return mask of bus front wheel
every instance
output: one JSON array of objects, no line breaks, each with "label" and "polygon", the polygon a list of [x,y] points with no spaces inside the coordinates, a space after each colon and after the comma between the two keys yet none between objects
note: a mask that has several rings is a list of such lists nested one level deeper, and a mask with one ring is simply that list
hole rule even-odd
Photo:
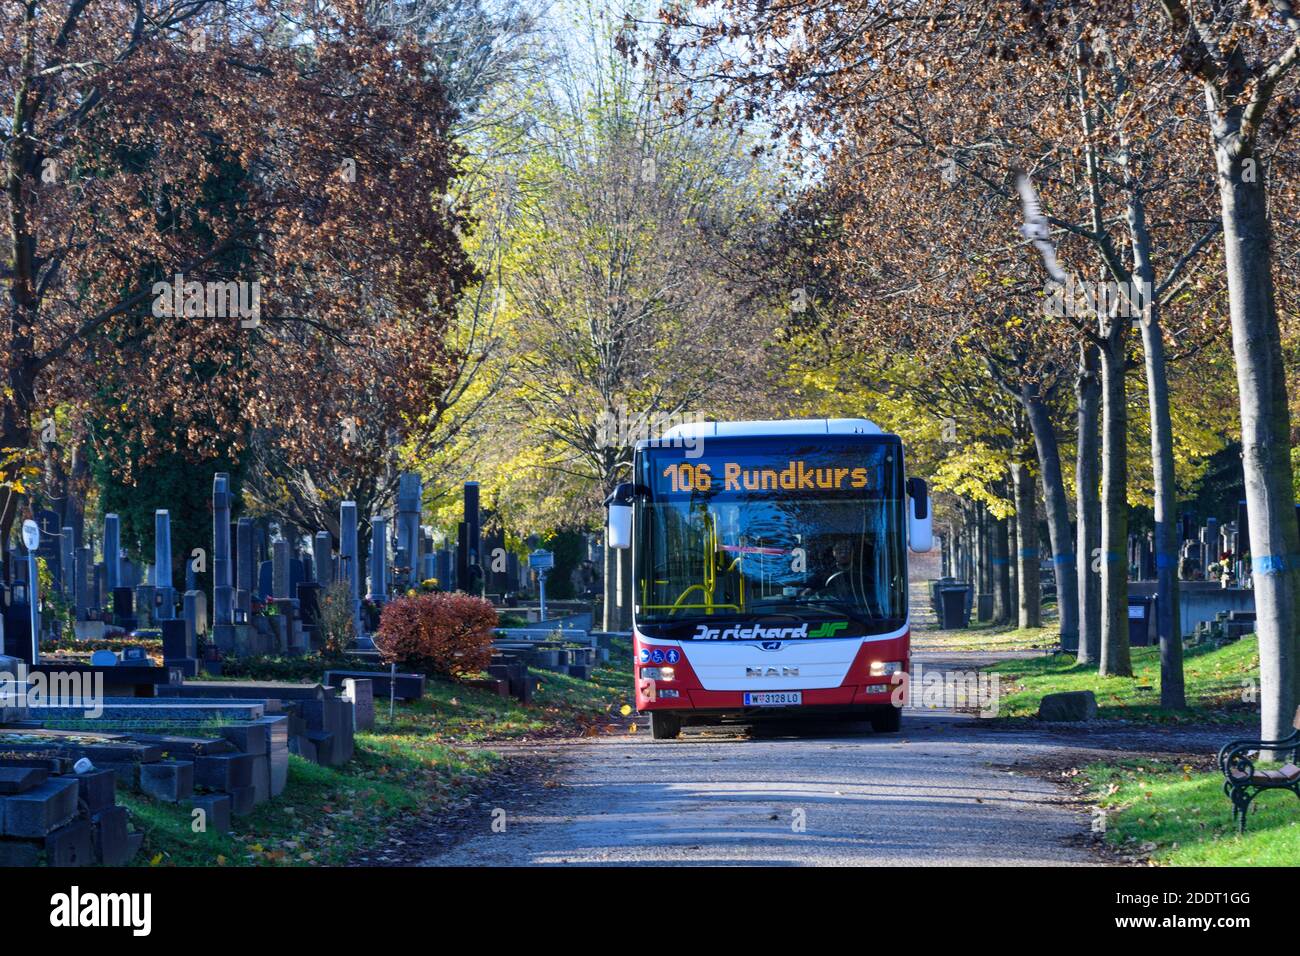
[{"label": "bus front wheel", "polygon": [[874,711],[870,716],[871,727],[875,733],[897,733],[901,727],[901,708],[891,706]]},{"label": "bus front wheel", "polygon": [[650,712],[650,726],[652,738],[656,740],[676,739],[679,735],[682,725],[681,717],[668,712]]}]

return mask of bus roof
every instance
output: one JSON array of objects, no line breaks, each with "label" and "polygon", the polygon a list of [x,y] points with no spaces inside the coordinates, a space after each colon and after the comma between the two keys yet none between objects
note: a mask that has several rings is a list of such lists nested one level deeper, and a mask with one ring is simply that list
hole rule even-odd
[{"label": "bus roof", "polygon": [[816,419],[740,421],[736,422],[689,422],[677,425],[664,432],[659,441],[676,438],[774,437],[823,434],[842,435],[882,435],[882,431],[876,424],[866,419]]}]

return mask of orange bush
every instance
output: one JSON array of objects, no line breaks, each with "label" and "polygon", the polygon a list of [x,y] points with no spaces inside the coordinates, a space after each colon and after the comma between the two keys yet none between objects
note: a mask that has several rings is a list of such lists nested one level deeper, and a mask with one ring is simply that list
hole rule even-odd
[{"label": "orange bush", "polygon": [[490,663],[493,632],[498,625],[497,612],[489,601],[460,592],[440,592],[395,598],[384,605],[375,641],[384,661],[425,673],[458,678],[483,670]]}]

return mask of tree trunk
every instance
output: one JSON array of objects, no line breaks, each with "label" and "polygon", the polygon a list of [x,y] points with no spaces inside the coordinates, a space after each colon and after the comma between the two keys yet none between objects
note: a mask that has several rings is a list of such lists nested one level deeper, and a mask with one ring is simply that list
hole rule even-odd
[{"label": "tree trunk", "polygon": [[[1018,622],[1018,610],[1020,590],[1018,557],[1019,551],[1019,542],[1016,516],[1013,514],[1007,521],[1008,560],[1009,590],[1007,609],[1007,623]],[[1014,505],[1015,496],[1012,490],[1011,497]]]},{"label": "tree trunk", "polygon": [[[1218,171],[1235,365],[1239,391],[1244,476],[1261,675],[1261,732],[1264,739],[1278,740],[1290,734],[1297,701],[1296,634],[1297,555],[1300,551],[1289,454],[1290,425],[1285,376],[1271,270],[1271,241],[1263,165],[1258,159],[1244,157],[1240,106],[1216,110],[1216,97],[1210,94],[1211,128]],[[1227,102],[1240,102],[1240,98],[1225,98]]]},{"label": "tree trunk", "polygon": [[[981,502],[976,505],[976,523],[977,565],[975,579],[975,603],[976,619],[980,621],[991,620],[991,603],[990,598],[992,587],[990,517],[987,507]],[[986,606],[990,607],[990,614],[981,617],[981,609]]]},{"label": "tree trunk", "polygon": [[1062,650],[1071,653],[1077,651],[1079,636],[1079,612],[1074,545],[1070,525],[1068,499],[1064,484],[1057,436],[1047,408],[1035,385],[1026,385],[1022,390],[1021,396],[1033,435],[1042,479],[1044,503],[1052,552],[1057,595]]},{"label": "tree trunk", "polygon": [[1183,710],[1185,703],[1182,644],[1177,567],[1178,562],[1177,501],[1168,381],[1158,303],[1154,299],[1154,270],[1151,263],[1151,242],[1145,219],[1145,206],[1139,194],[1134,194],[1129,203],[1128,216],[1134,259],[1134,283],[1140,296],[1140,320],[1147,388],[1154,490],[1154,544],[1157,581],[1156,623],[1161,656],[1161,707]]},{"label": "tree trunk", "polygon": [[1008,519],[996,520],[993,530],[993,546],[992,569],[994,577],[993,593],[994,597],[994,622],[1000,624],[1007,624],[1011,616],[1011,569],[1009,559]]},{"label": "tree trunk", "polygon": [[1099,471],[1100,443],[1099,426],[1101,391],[1098,364],[1098,351],[1092,344],[1081,347],[1080,365],[1076,385],[1078,433],[1076,471],[1077,501],[1077,553],[1076,564],[1080,610],[1080,632],[1077,660],[1079,664],[1094,665],[1099,663],[1101,640],[1101,567],[1094,565],[1100,550],[1101,503],[1099,493]]},{"label": "tree trunk", "polygon": [[1102,485],[1100,521],[1102,560],[1100,675],[1132,676],[1127,614],[1127,415],[1125,389],[1126,371],[1125,333],[1130,320],[1123,315],[1107,322],[1112,327],[1100,350],[1102,379]]},{"label": "tree trunk", "polygon": [[1015,517],[1018,543],[1016,562],[1018,587],[1018,628],[1036,628],[1041,626],[1041,594],[1037,540],[1037,520],[1035,504],[1035,481],[1027,462],[1016,462],[1011,465],[1016,513]]}]

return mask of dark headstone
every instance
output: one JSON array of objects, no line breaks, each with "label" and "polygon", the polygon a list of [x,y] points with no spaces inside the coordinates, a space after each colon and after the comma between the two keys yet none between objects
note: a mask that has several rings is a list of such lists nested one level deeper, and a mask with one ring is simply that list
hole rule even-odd
[{"label": "dark headstone", "polygon": [[320,624],[320,601],[321,585],[305,581],[297,586],[296,593],[298,604],[299,616],[304,625],[314,627]]},{"label": "dark headstone", "polygon": [[79,786],[79,798],[86,806],[89,813],[93,814],[114,806],[116,797],[116,774],[109,770],[98,770],[76,776]]},{"label": "dark headstone", "polygon": [[44,783],[48,776],[48,771],[42,768],[34,767],[20,767],[0,766],[0,795],[8,795],[24,793]]},{"label": "dark headstone", "polygon": [[224,792],[232,792],[236,788],[252,786],[252,755],[242,754],[199,756],[194,760],[194,785],[205,789]]},{"label": "dark headstone", "polygon": [[190,636],[188,622],[182,619],[161,620],[160,625],[162,631],[163,651],[164,659],[168,661],[182,659],[191,659],[196,657],[196,648]]},{"label": "dark headstone", "polygon": [[142,792],[158,800],[171,803],[177,803],[188,799],[193,792],[195,780],[195,766],[193,762],[187,761],[168,760],[141,764],[139,785]]},{"label": "dark headstone", "polygon": [[[344,678],[359,678],[371,680],[375,699],[387,699],[390,695],[390,684],[394,683],[391,673],[384,671],[374,672],[343,670],[327,670],[324,676],[325,684],[340,688]],[[426,677],[421,674],[398,673],[395,679],[395,689],[391,694],[400,700],[416,700],[424,695]]]},{"label": "dark headstone", "polygon": [[256,805],[256,788],[251,785],[234,788],[229,793],[231,801],[231,813],[236,816],[246,816],[252,812]]},{"label": "dark headstone", "polygon": [[0,839],[0,868],[28,868],[38,866],[41,860],[42,844],[26,840],[10,840]]},{"label": "dark headstone", "polygon": [[45,841],[45,852],[48,865],[54,867],[76,867],[93,865],[94,857],[91,823],[85,819],[77,819],[48,834]]},{"label": "dark headstone", "polygon": [[32,652],[30,607],[28,603],[11,602],[3,608],[3,648],[0,648],[5,656],[18,658],[30,665]]},{"label": "dark headstone", "polygon": [[106,866],[122,866],[129,862],[135,851],[132,844],[128,827],[128,812],[126,808],[114,806],[92,814],[91,818],[92,832],[92,843],[95,860]]},{"label": "dark headstone", "polygon": [[77,815],[79,789],[76,777],[57,777],[23,793],[6,797],[3,816],[0,820],[0,832],[7,836],[42,838]]},{"label": "dark headstone", "polygon": [[134,614],[134,590],[130,587],[115,587],[112,593],[113,610],[114,618],[131,618]]},{"label": "dark headstone", "polygon": [[1233,557],[1238,559],[1245,555],[1250,553],[1250,545],[1247,502],[1243,500],[1239,500],[1237,508],[1237,521],[1238,539],[1237,550]]},{"label": "dark headstone", "polygon": [[264,755],[267,751],[268,746],[267,727],[260,723],[249,723],[227,726],[220,728],[221,736],[232,743],[241,753],[257,755]]},{"label": "dark headstone", "polygon": [[193,802],[194,807],[203,811],[203,818],[206,832],[221,833],[228,833],[231,828],[231,797],[226,793],[203,794],[194,797]]}]

